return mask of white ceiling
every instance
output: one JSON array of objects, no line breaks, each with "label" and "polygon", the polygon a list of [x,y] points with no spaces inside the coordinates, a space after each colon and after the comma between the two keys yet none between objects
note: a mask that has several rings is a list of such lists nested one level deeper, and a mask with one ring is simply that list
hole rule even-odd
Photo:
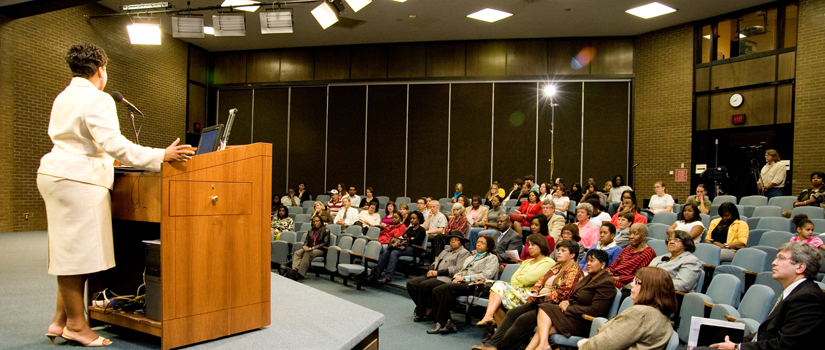
[{"label": "white ceiling", "polygon": [[[646,4],[654,0],[411,0],[401,3],[390,0],[375,0],[356,14],[349,9],[342,16],[367,21],[354,29],[334,27],[323,30],[309,12],[320,3],[294,4],[294,34],[261,34],[258,13],[246,13],[247,36],[243,37],[216,37],[208,35],[202,39],[182,39],[210,51],[250,50],[276,48],[403,42],[525,38],[610,36],[632,36],[676,25],[695,21],[770,2],[770,0],[657,0],[659,2],[677,9],[677,12],[646,20],[627,14],[625,10]],[[467,18],[466,15],[488,7],[515,14],[494,24]],[[100,4],[121,12],[122,5],[153,2],[158,0],[102,0]],[[191,8],[221,5],[223,0],[191,0]],[[169,16],[160,15],[164,32],[171,33]],[[186,0],[169,0],[176,9],[187,8]],[[211,26],[211,17],[216,11],[203,12],[206,24]]]}]

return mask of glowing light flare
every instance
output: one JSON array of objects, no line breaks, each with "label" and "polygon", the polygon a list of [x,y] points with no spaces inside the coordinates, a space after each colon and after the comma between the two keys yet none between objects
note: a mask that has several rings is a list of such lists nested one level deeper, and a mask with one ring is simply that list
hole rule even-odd
[{"label": "glowing light flare", "polygon": [[543,92],[546,97],[552,97],[556,94],[557,90],[555,85],[548,85],[544,88]]},{"label": "glowing light flare", "polygon": [[571,67],[576,70],[582,69],[586,66],[595,58],[596,52],[595,48],[591,47],[584,47],[571,61]]}]

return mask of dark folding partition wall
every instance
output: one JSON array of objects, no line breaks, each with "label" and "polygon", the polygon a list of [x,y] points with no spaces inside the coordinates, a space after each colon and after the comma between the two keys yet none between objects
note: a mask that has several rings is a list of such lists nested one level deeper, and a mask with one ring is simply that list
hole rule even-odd
[{"label": "dark folding partition wall", "polygon": [[[268,142],[273,144],[273,192],[279,194],[303,181],[313,195],[328,191],[340,182],[355,186],[361,194],[365,185],[375,189],[375,195],[420,197],[424,196],[445,197],[451,194],[456,183],[461,182],[467,195],[484,195],[493,179],[500,179],[504,188],[509,191],[513,179],[534,173],[540,182],[551,182],[551,158],[555,160],[554,177],[563,177],[569,186],[590,176],[602,183],[616,174],[626,174],[628,166],[630,81],[557,82],[554,151],[551,157],[551,128],[552,112],[549,99],[539,92],[544,83],[532,82],[509,82],[347,85],[219,90],[218,111],[239,108],[230,143]],[[225,123],[225,116],[219,114],[218,120]]]}]

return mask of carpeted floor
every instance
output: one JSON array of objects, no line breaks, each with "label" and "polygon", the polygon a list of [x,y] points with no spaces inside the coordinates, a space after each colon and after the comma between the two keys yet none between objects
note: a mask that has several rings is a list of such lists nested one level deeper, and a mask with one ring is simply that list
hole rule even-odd
[{"label": "carpeted floor", "polygon": [[[15,233],[0,233],[0,349],[50,349],[48,339],[43,335],[54,312],[54,302],[56,290],[56,279],[46,273],[46,232],[19,232]],[[387,286],[377,289],[365,287],[360,291],[356,290],[354,282],[347,287],[343,286],[340,278],[331,283],[327,274],[317,278],[311,273],[301,284],[365,307],[384,315],[383,325],[379,329],[380,349],[467,349],[480,342],[482,334],[480,329],[473,327],[463,327],[463,315],[454,313],[454,318],[459,327],[459,333],[447,335],[430,335],[425,332],[432,326],[432,322],[412,323],[413,302],[402,293]],[[286,291],[278,295],[278,288],[273,287],[273,323],[270,327],[187,347],[185,349],[242,349],[246,350],[288,348],[304,349],[313,348],[293,339],[281,339],[268,329],[275,327],[284,328],[297,326],[274,316],[280,302],[291,303]],[[160,349],[159,338],[119,328],[97,330],[100,335],[113,338],[114,344],[108,349]],[[343,318],[320,321],[345,325],[352,320]],[[273,275],[273,284],[282,277]],[[58,346],[66,346],[64,341],[58,340]],[[342,303],[331,297],[328,302]],[[284,304],[284,310],[293,305]],[[335,305],[339,309],[347,305]]]}]

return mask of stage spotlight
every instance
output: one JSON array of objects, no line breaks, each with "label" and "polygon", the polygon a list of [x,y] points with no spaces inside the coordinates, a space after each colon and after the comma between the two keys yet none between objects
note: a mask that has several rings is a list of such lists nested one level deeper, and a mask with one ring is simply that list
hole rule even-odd
[{"label": "stage spotlight", "polygon": [[172,25],[173,37],[178,38],[204,38],[204,24],[203,15],[197,14],[192,14],[188,15],[176,15],[171,17]]},{"label": "stage spotlight", "polygon": [[339,11],[328,3],[329,2],[324,1],[318,6],[314,9],[311,12],[323,29],[326,29],[332,25],[338,22],[338,15]]},{"label": "stage spotlight", "polygon": [[544,95],[547,97],[552,97],[556,95],[557,90],[555,86],[556,85],[546,85],[544,89]]},{"label": "stage spotlight", "polygon": [[132,25],[127,26],[127,30],[132,44],[139,45],[161,45],[160,18],[143,18],[138,20],[141,22],[133,22]]},{"label": "stage spotlight", "polygon": [[278,9],[274,10],[263,11],[259,13],[261,26],[261,34],[293,33],[293,9]]}]

